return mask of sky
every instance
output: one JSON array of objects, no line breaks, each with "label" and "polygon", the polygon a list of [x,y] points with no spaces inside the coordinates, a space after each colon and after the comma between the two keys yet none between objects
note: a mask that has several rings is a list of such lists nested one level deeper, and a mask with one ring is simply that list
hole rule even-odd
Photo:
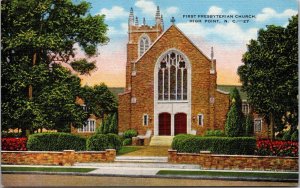
[{"label": "sky", "polygon": [[[89,75],[81,77],[83,85],[92,85],[99,84],[103,82],[110,87],[125,87],[126,46],[128,37],[128,17],[131,6],[134,11],[134,16],[138,16],[140,24],[144,16],[148,25],[154,25],[155,21],[155,13],[158,5],[163,16],[165,31],[171,24],[170,19],[174,16],[176,26],[185,33],[202,52],[209,57],[211,53],[211,46],[214,50],[214,58],[217,62],[217,83],[220,85],[240,85],[237,69],[242,63],[242,54],[247,51],[247,44],[250,39],[256,39],[258,30],[269,25],[287,26],[289,17],[298,13],[298,0],[214,0],[130,0],[87,0],[92,6],[90,12],[92,15],[101,14],[105,14],[105,22],[108,26],[108,35],[110,42],[106,45],[98,46],[98,55],[90,60],[96,60],[97,69]],[[219,15],[228,16],[229,18],[210,18],[201,17],[201,15]],[[77,57],[85,56],[82,52],[78,51]],[[190,18],[195,14],[196,18]],[[232,14],[233,18],[230,18]]]}]

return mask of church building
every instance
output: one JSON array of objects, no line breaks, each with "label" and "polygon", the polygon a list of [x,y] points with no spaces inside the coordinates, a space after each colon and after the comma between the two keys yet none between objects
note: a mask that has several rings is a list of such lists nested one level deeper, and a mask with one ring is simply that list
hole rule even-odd
[{"label": "church building", "polygon": [[141,26],[137,17],[134,17],[133,9],[130,10],[128,25],[127,59],[126,68],[126,87],[124,93],[119,94],[119,121],[119,132],[123,132],[129,129],[136,129],[140,135],[146,134],[147,130],[151,130],[151,134],[155,136],[167,135],[171,136],[179,134],[192,134],[203,135],[206,130],[224,129],[227,112],[229,108],[229,93],[217,89],[217,80],[216,61],[213,57],[213,50],[210,58],[206,56],[175,24],[174,18],[171,19],[172,25],[164,31],[163,19],[158,6],[155,17],[155,25],[151,26],[147,25],[144,18]]}]

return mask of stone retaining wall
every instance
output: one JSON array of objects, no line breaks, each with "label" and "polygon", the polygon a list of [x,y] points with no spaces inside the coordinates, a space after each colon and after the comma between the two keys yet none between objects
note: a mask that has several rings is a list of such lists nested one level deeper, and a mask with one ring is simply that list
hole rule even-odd
[{"label": "stone retaining wall", "polygon": [[77,162],[86,162],[84,163],[93,162],[114,162],[116,155],[116,151],[113,149],[108,149],[105,151],[82,151],[76,152],[73,150],[64,150],[63,152],[43,151],[1,151],[1,164],[27,165],[59,165],[68,166],[72,165]]},{"label": "stone retaining wall", "polygon": [[201,154],[193,153],[179,153],[175,150],[168,150],[168,163],[180,163],[195,164],[199,164],[202,169],[234,170],[261,170],[292,171],[298,171],[298,157],[288,157],[266,156],[240,155],[225,155],[205,153],[199,153]]}]

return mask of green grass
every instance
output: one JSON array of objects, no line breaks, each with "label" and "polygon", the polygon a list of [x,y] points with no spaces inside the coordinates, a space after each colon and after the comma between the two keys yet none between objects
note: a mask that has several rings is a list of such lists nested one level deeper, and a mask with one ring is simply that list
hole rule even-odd
[{"label": "green grass", "polygon": [[9,171],[26,172],[31,171],[48,172],[80,172],[84,173],[89,172],[95,170],[95,168],[74,168],[52,167],[1,167],[2,172]]},{"label": "green grass", "polygon": [[133,152],[138,150],[142,148],[141,147],[133,146],[124,146],[118,151],[117,155],[123,155],[127,153]]},{"label": "green grass", "polygon": [[244,177],[263,178],[268,178],[287,179],[298,179],[299,174],[297,173],[269,173],[249,172],[229,172],[209,171],[184,171],[162,170],[158,172],[157,175],[183,175],[202,176],[210,176],[214,177],[218,176],[229,177]]}]

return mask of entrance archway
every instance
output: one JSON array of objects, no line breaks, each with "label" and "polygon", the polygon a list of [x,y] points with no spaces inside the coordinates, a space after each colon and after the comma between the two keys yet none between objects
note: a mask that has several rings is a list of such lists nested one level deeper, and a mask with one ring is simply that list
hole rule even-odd
[{"label": "entrance archway", "polygon": [[159,116],[159,135],[171,135],[171,114],[167,113],[160,113]]},{"label": "entrance archway", "polygon": [[180,134],[186,134],[187,132],[187,115],[184,113],[179,113],[175,114],[174,120],[175,126],[175,135]]}]

